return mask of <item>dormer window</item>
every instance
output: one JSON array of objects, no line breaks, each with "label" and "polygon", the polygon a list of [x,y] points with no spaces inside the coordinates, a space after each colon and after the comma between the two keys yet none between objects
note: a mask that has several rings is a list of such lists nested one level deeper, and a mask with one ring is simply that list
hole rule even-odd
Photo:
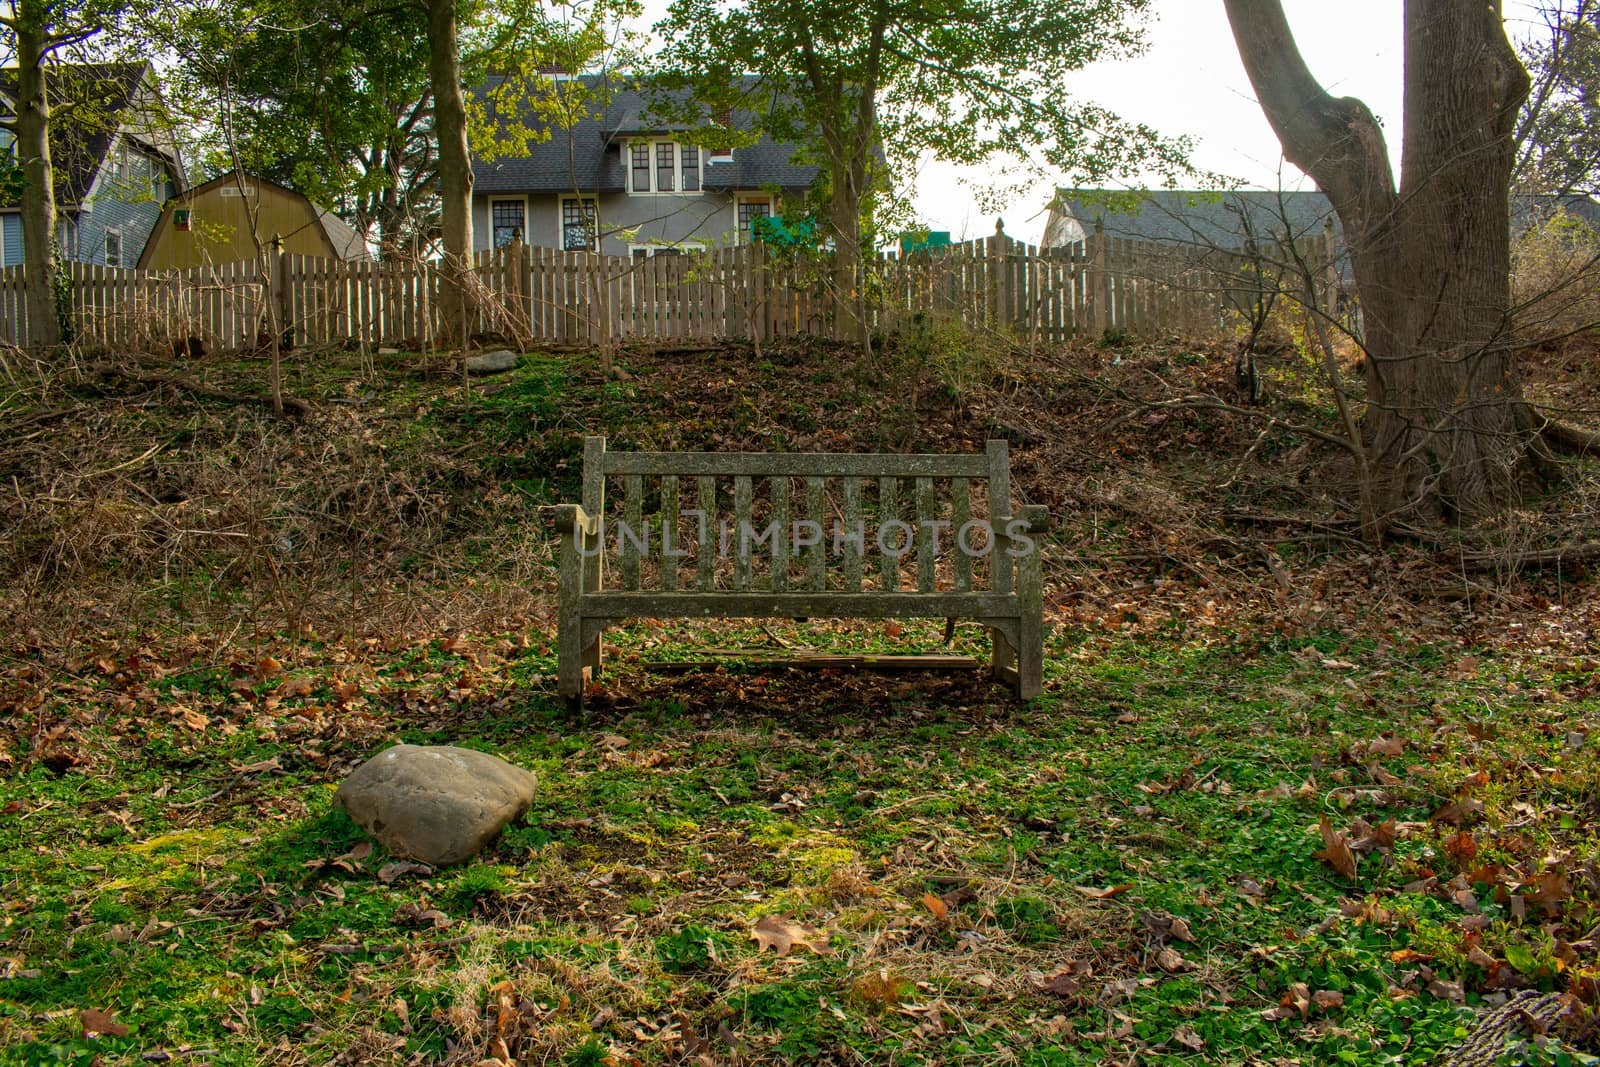
[{"label": "dormer window", "polygon": [[703,154],[698,147],[669,140],[642,140],[630,142],[627,150],[628,168],[628,191],[634,195],[682,193],[696,193],[702,189],[701,168]]}]

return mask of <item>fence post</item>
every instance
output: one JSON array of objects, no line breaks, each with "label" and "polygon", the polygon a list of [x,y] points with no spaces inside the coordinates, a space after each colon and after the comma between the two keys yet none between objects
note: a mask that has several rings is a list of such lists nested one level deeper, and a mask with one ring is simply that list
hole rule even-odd
[{"label": "fence post", "polygon": [[1008,259],[1007,255],[1009,240],[1004,231],[1002,218],[997,218],[995,232],[987,241],[987,266],[990,278],[989,293],[991,303],[990,312],[991,327],[999,332],[1011,325],[1009,311]]},{"label": "fence post", "polygon": [[1103,220],[1097,218],[1093,233],[1087,237],[1088,266],[1087,277],[1088,332],[1090,341],[1097,341],[1104,336],[1110,326],[1109,310],[1106,238],[1104,233]]},{"label": "fence post", "polygon": [[1331,316],[1336,314],[1342,281],[1338,261],[1339,257],[1338,242],[1334,220],[1331,216],[1325,220],[1323,250],[1325,262],[1325,280],[1326,292],[1323,299],[1325,313]]}]

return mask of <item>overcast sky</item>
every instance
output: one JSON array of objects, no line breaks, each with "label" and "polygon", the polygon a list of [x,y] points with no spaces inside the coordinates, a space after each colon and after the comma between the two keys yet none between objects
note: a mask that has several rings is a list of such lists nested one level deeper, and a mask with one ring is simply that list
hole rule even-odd
[{"label": "overcast sky", "polygon": [[[1192,160],[1201,169],[1230,176],[1252,187],[1278,188],[1306,188],[1310,183],[1281,160],[1281,150],[1256,101],[1235,48],[1221,0],[1157,0],[1148,33],[1149,49],[1142,58],[1088,68],[1063,88],[1069,95],[1107,106],[1127,120],[1145,123],[1169,135],[1188,135],[1196,142]],[[1388,129],[1391,149],[1398,161],[1402,73],[1401,0],[1285,0],[1285,9],[1310,68],[1331,92],[1363,98]],[[995,187],[1000,176],[983,167],[968,170],[926,162],[916,174],[894,176],[911,187],[919,221],[960,239],[992,233],[998,213],[1012,236],[1036,242],[1042,234],[1048,202],[1065,175],[1051,175],[1010,196],[998,212],[980,206],[974,188]],[[1514,38],[1525,34],[1534,9],[1534,0],[1506,0],[1507,18]],[[646,0],[646,25],[665,10],[666,0]],[[1152,176],[1135,177],[1130,185],[1156,182]]]},{"label": "overcast sky", "polygon": [[[1277,188],[1280,176],[1286,188],[1312,188],[1299,172],[1282,162],[1279,145],[1256,102],[1230,33],[1221,0],[1158,0],[1148,35],[1149,51],[1139,59],[1093,66],[1064,87],[1069,94],[1113,108],[1123,119],[1144,122],[1169,135],[1187,134],[1197,143],[1191,160],[1200,168],[1234,177],[1253,187]],[[1398,162],[1402,85],[1401,0],[1285,0],[1285,10],[1310,69],[1331,92],[1363,98],[1385,125],[1392,152]],[[957,240],[993,232],[996,216],[975,203],[971,182],[990,182],[990,174],[930,163],[916,176],[914,201],[922,219],[934,229],[948,229]],[[1055,181],[1045,180],[1008,201],[1002,215],[1008,234],[1028,241],[1039,240]],[[1526,34],[1533,11],[1531,0],[1506,0],[1507,21],[1514,38]]]}]

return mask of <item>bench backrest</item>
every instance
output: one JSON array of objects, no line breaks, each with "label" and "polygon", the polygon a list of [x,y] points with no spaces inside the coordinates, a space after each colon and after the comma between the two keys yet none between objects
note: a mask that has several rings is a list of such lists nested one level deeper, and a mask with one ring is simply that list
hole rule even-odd
[{"label": "bench backrest", "polygon": [[582,505],[589,514],[601,517],[604,555],[591,562],[585,586],[591,592],[610,585],[625,591],[805,591],[966,592],[982,589],[1010,594],[1014,583],[1014,563],[991,532],[1004,534],[1011,519],[1009,454],[1005,440],[990,441],[980,454],[690,453],[608,451],[603,436],[585,440]]}]

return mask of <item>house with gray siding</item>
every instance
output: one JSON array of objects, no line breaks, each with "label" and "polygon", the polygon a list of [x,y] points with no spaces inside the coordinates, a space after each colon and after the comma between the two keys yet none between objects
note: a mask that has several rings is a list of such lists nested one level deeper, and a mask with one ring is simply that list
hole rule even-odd
[{"label": "house with gray siding", "polygon": [[[478,250],[504,246],[518,233],[531,246],[637,256],[689,252],[748,240],[752,218],[778,214],[785,199],[800,197],[817,176],[818,167],[794,162],[795,146],[764,137],[747,147],[718,151],[696,142],[707,126],[666,119],[652,113],[652,96],[634,87],[608,87],[601,76],[586,76],[578,80],[602,102],[566,128],[551,128],[547,139],[530,144],[525,151],[474,160],[474,240]],[[543,121],[515,109],[486,108],[495,123]],[[735,110],[723,120],[738,129],[753,129],[755,116]]]},{"label": "house with gray siding", "polygon": [[[57,242],[62,259],[90,264],[134,267],[166,200],[184,188],[181,160],[174,142],[160,131],[151,106],[158,100],[154,70],[148,63],[58,64],[48,71],[57,92],[86,104],[52,123],[51,152],[58,217]],[[6,267],[22,263],[24,250],[19,205],[15,199],[0,203],[0,260]],[[13,96],[9,73],[0,72],[0,107],[8,109]],[[14,143],[8,131],[0,140],[0,146],[14,154]]]},{"label": "house with gray siding", "polygon": [[[1193,249],[1199,254],[1211,249],[1238,249],[1250,239],[1264,245],[1287,236],[1297,240],[1320,235],[1331,223],[1342,247],[1342,227],[1330,201],[1321,191],[1235,190],[1169,190],[1135,191],[1099,189],[1059,189],[1049,208],[1042,247],[1064,247],[1081,242],[1097,229],[1108,237],[1136,240],[1176,249]],[[1511,196],[1511,225],[1513,237],[1558,213],[1565,213],[1600,233],[1600,203],[1583,195],[1518,195]],[[1341,257],[1341,266],[1348,276],[1348,261]]]}]

